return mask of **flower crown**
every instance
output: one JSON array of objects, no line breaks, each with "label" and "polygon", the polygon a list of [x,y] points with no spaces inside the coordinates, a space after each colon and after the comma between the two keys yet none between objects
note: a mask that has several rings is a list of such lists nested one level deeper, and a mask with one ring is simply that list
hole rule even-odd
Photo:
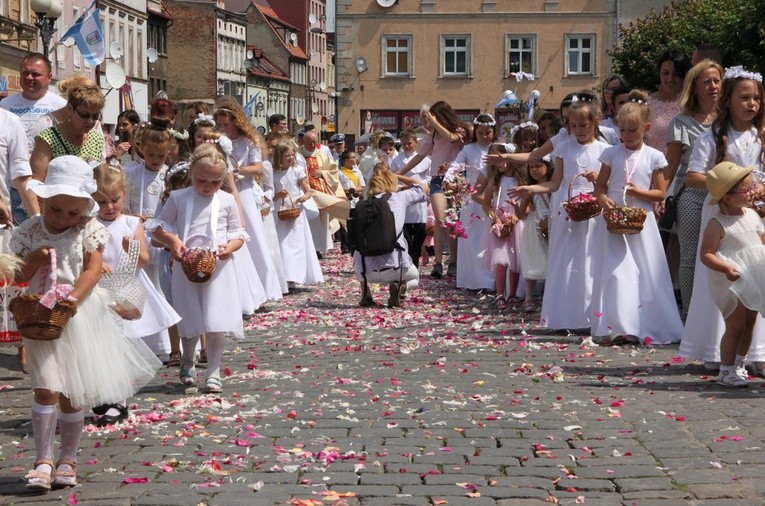
[{"label": "flower crown", "polygon": [[480,121],[479,122],[478,117],[474,118],[473,123],[476,126],[483,126],[494,127],[496,124],[496,120],[489,114],[482,114],[482,116],[487,116],[491,119],[488,121]]},{"label": "flower crown", "polygon": [[180,140],[188,140],[189,136],[189,135],[188,131],[179,131],[172,128],[168,128],[168,133],[173,137]]},{"label": "flower crown", "polygon": [[198,113],[197,118],[192,122],[196,125],[202,124],[211,126],[215,127],[216,124],[212,115],[206,115],[203,113]]},{"label": "flower crown", "polygon": [[593,98],[589,96],[584,95],[580,96],[576,94],[574,94],[571,99],[570,101],[573,103],[578,102],[592,102]]},{"label": "flower crown", "polygon": [[514,138],[515,134],[520,130],[526,128],[538,129],[539,128],[537,124],[531,121],[527,121],[514,126],[511,130],[510,133],[510,139]]},{"label": "flower crown", "polygon": [[180,162],[173,165],[165,174],[165,180],[168,180],[176,174],[181,172],[188,171],[190,166],[190,162]]},{"label": "flower crown", "polygon": [[762,76],[760,73],[747,71],[743,66],[736,66],[725,69],[724,75],[724,79],[732,79],[741,78],[750,79],[762,83]]}]

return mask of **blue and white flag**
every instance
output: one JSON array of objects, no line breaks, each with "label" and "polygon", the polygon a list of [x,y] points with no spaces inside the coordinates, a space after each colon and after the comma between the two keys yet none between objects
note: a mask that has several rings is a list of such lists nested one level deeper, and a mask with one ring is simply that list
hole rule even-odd
[{"label": "blue and white flag", "polygon": [[259,92],[253,96],[243,107],[244,112],[248,115],[247,116],[251,118],[253,115],[253,106],[257,97],[258,97],[260,92]]},{"label": "blue and white flag", "polygon": [[99,10],[96,6],[96,0],[93,2],[59,40],[63,41],[71,37],[75,42],[85,61],[92,66],[98,65],[104,61],[105,57],[105,44],[102,26],[100,21]]}]

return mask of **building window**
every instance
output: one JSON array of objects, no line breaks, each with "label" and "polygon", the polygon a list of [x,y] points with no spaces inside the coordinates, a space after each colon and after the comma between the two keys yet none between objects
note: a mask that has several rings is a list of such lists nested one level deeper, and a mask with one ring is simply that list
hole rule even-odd
[{"label": "building window", "polygon": [[595,44],[594,35],[566,35],[566,75],[594,75],[594,50]]},{"label": "building window", "polygon": [[441,76],[470,76],[470,35],[441,35]]},{"label": "building window", "polygon": [[382,72],[383,76],[393,77],[400,76],[412,76],[413,72],[413,35],[385,35],[382,42],[383,54],[383,67]]},{"label": "building window", "polygon": [[522,72],[535,74],[535,49],[536,37],[533,35],[507,35],[506,39],[507,55],[506,62],[507,66],[506,70],[508,74],[518,72]]}]

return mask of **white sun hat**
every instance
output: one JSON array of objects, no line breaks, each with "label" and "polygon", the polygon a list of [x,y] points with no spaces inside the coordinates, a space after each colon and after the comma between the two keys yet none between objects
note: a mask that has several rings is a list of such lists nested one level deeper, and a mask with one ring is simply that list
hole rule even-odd
[{"label": "white sun hat", "polygon": [[26,187],[41,198],[48,198],[60,195],[65,195],[88,199],[88,211],[92,212],[98,209],[92,196],[97,190],[97,185],[93,175],[93,168],[85,161],[79,157],[71,155],[66,155],[52,159],[49,163],[44,183],[34,179],[29,180]]}]

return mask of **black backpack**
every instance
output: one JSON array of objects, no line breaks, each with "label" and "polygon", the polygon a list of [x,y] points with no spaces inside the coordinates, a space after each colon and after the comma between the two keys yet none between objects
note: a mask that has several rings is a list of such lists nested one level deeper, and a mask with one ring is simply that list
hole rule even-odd
[{"label": "black backpack", "polygon": [[348,241],[350,249],[358,251],[362,257],[388,254],[397,249],[401,249],[397,242],[401,233],[396,233],[394,215],[388,203],[391,194],[386,194],[379,198],[371,197],[358,201],[355,207],[351,212],[347,221],[348,231]]}]

